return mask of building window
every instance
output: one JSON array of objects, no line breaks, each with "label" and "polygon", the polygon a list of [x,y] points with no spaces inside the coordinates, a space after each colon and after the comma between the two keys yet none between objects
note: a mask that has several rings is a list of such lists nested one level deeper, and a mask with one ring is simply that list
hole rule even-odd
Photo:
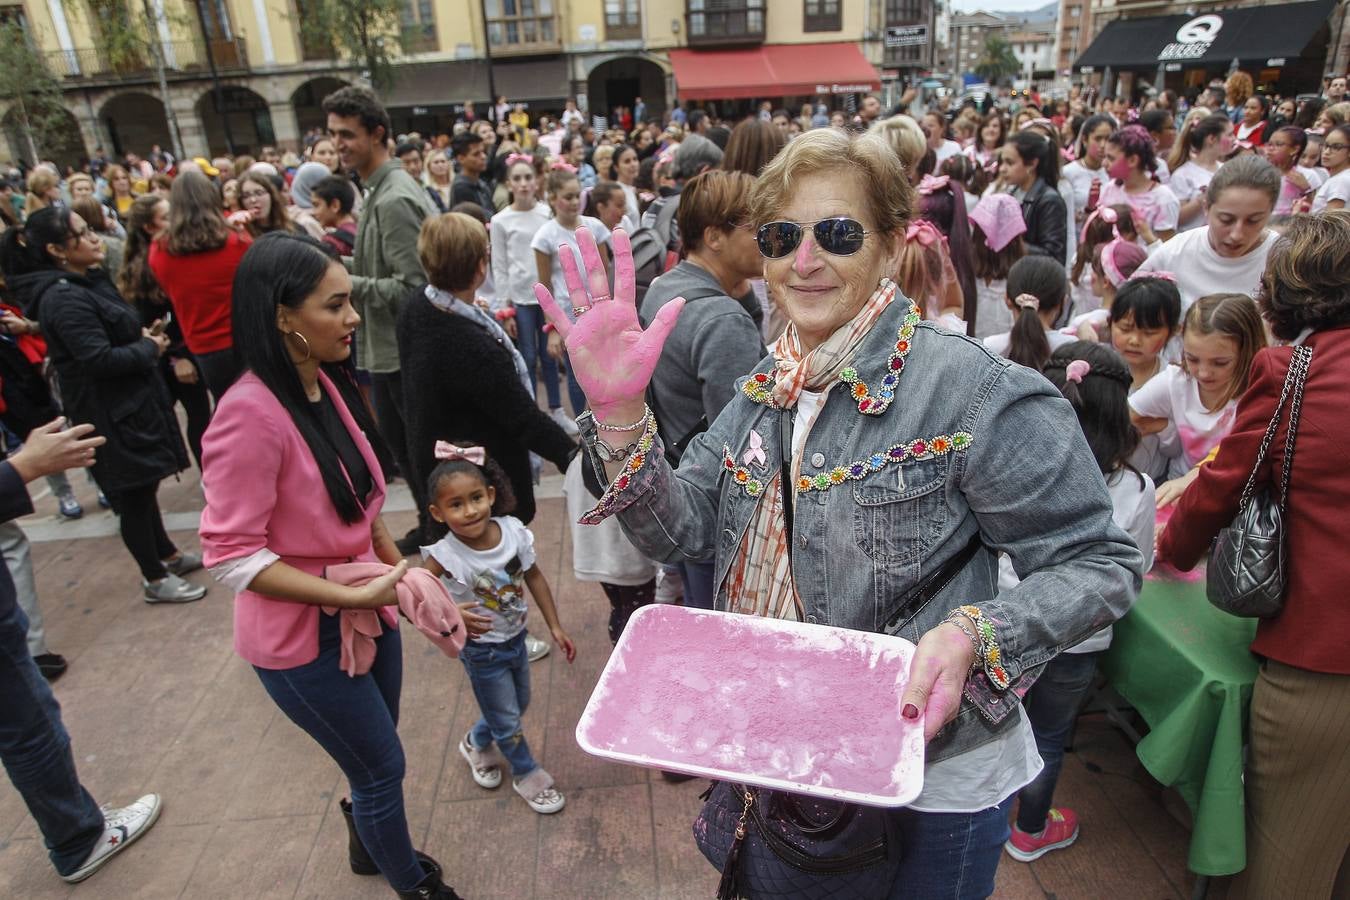
[{"label": "building window", "polygon": [[885,11],[887,25],[921,24],[926,21],[928,17],[925,11],[925,0],[886,0]]},{"label": "building window", "polygon": [[489,40],[492,46],[508,48],[524,45],[558,45],[557,20],[553,0],[486,0]]},{"label": "building window", "polygon": [[804,11],[804,32],[838,31],[842,28],[841,7],[839,0],[805,0]]},{"label": "building window", "polygon": [[743,38],[763,38],[765,31],[765,0],[687,0],[688,28],[689,37],[704,43],[721,42]]},{"label": "building window", "polygon": [[638,39],[642,38],[640,0],[605,0],[605,13],[606,37],[611,40]]},{"label": "building window", "polygon": [[432,0],[403,0],[400,18],[403,50],[410,53],[428,52],[435,51],[438,46]]}]

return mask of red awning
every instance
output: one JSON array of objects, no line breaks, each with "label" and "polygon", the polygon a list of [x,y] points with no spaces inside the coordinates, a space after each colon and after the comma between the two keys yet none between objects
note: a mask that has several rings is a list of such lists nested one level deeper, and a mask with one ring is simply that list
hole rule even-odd
[{"label": "red awning", "polygon": [[792,45],[772,45],[746,49],[708,51],[681,49],[668,51],[675,73],[678,99],[683,100],[759,98],[864,92],[880,89],[877,71],[865,58],[857,44],[842,42]]}]

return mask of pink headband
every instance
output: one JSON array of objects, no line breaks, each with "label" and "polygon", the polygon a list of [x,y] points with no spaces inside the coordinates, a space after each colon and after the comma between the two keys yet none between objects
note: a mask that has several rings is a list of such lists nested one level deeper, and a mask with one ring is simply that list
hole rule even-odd
[{"label": "pink headband", "polygon": [[935,176],[926,173],[922,178],[917,189],[921,195],[930,195],[936,191],[947,187],[951,178],[945,175]]},{"label": "pink headband", "polygon": [[1091,372],[1091,366],[1088,361],[1081,359],[1075,359],[1066,366],[1066,379],[1077,384],[1081,384],[1084,377]]},{"label": "pink headband", "polygon": [[486,459],[486,454],[484,448],[480,446],[461,447],[451,443],[437,440],[434,446],[434,458],[442,460],[464,460],[479,466],[484,466]]},{"label": "pink headband", "polygon": [[1121,241],[1120,237],[1115,237],[1100,248],[1099,253],[1100,265],[1106,277],[1113,287],[1118,288],[1126,281],[1126,276],[1121,272],[1114,259],[1114,250]]},{"label": "pink headband", "polygon": [[1118,224],[1119,216],[1113,207],[1104,205],[1105,206],[1098,206],[1087,218],[1080,233],[1079,243],[1085,243],[1087,239],[1087,231],[1089,227],[1095,220],[1100,219],[1109,224],[1114,225]]},{"label": "pink headband", "polygon": [[560,159],[555,159],[550,162],[550,169],[564,171],[570,173],[577,174],[578,168]]},{"label": "pink headband", "polygon": [[506,158],[505,163],[508,168],[518,162],[522,162],[533,165],[534,159],[531,154],[517,153],[511,153]]}]

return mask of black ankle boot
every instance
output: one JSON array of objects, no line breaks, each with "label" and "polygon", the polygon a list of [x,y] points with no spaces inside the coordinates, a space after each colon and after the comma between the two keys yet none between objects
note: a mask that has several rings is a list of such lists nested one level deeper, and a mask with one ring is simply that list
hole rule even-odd
[{"label": "black ankle boot", "polygon": [[464,900],[452,888],[444,884],[441,879],[442,873],[440,866],[432,859],[419,855],[423,860],[423,868],[427,873],[423,880],[412,889],[396,892],[400,900]]},{"label": "black ankle boot", "polygon": [[[340,806],[349,834],[349,863],[353,873],[365,876],[380,874],[380,870],[368,853],[355,828],[351,802],[345,798],[340,801]],[[442,870],[437,861],[417,850],[416,857],[426,871],[435,873],[439,876]]]}]

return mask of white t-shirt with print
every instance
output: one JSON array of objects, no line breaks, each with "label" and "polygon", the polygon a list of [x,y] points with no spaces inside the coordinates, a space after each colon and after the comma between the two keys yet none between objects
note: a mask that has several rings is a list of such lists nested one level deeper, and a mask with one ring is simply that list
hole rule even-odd
[{"label": "white t-shirt with print", "polygon": [[474,611],[492,619],[491,631],[475,639],[485,643],[503,642],[516,636],[525,629],[528,608],[524,575],[536,562],[533,535],[519,519],[511,516],[493,517],[501,531],[501,539],[496,547],[486,550],[475,550],[464,544],[451,532],[435,544],[421,548],[423,556],[435,559],[446,572],[440,579],[457,603],[475,602],[479,605]]},{"label": "white t-shirt with print", "polygon": [[1129,405],[1139,416],[1168,419],[1175,431],[1177,454],[1169,469],[1169,476],[1175,478],[1185,474],[1206,456],[1232,428],[1237,402],[1235,398],[1213,413],[1206,408],[1200,397],[1198,383],[1178,366],[1171,366],[1148,381],[1129,397]]},{"label": "white t-shirt with print", "polygon": [[1180,202],[1172,190],[1165,185],[1154,182],[1148,191],[1137,193],[1128,193],[1122,184],[1110,180],[1101,190],[1100,205],[1126,204],[1155,231],[1168,231],[1177,229],[1180,209]]},{"label": "white t-shirt with print", "polygon": [[[569,230],[560,225],[556,219],[550,219],[535,233],[530,249],[548,254],[551,260],[551,273],[553,296],[563,308],[567,309],[568,292],[560,260],[560,249],[564,243],[571,247],[578,270],[584,274],[585,270],[580,253],[576,246],[575,229]],[[597,218],[583,215],[579,217],[579,226],[584,225],[590,230],[598,246],[608,244],[611,231]]]}]

